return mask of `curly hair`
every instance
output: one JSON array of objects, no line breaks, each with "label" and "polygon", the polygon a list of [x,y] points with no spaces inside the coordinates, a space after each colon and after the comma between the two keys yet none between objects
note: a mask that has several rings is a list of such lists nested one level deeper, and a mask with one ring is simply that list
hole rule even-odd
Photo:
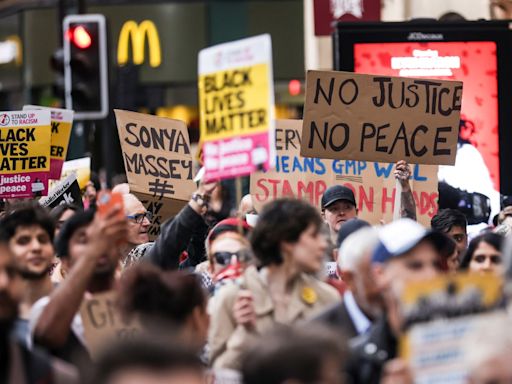
[{"label": "curly hair", "polygon": [[309,226],[314,225],[317,230],[320,230],[323,221],[320,215],[314,207],[307,203],[301,200],[284,198],[275,200],[264,207],[258,219],[258,223],[250,235],[250,240],[253,251],[256,257],[262,266],[274,264],[279,266],[283,261],[280,248],[282,242],[294,243],[298,241],[300,236]]}]

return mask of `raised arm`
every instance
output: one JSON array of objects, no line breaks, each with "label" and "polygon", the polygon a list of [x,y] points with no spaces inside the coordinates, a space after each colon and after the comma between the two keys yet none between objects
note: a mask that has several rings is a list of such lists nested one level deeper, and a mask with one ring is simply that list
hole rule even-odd
[{"label": "raised arm", "polygon": [[411,170],[409,164],[403,160],[399,160],[396,164],[394,173],[395,177],[400,183],[402,190],[401,194],[401,198],[400,217],[404,218],[409,218],[417,221],[416,209],[416,205],[410,184],[409,180],[411,175]]},{"label": "raised arm", "polygon": [[198,189],[193,195],[194,197],[188,203],[171,222],[163,226],[160,234],[151,250],[147,255],[145,259],[165,270],[176,269],[179,267],[179,259],[182,252],[187,249],[191,241],[192,235],[200,236],[202,232],[206,233],[208,227],[203,218],[205,211],[205,205],[202,204],[207,202],[212,192],[216,187],[217,183],[205,184],[201,183]]},{"label": "raised arm", "polygon": [[115,207],[103,217],[96,215],[92,223],[88,226],[84,236],[87,244],[83,252],[72,267],[64,280],[53,292],[48,303],[41,313],[35,325],[33,333],[35,342],[48,348],[54,349],[63,347],[68,339],[71,329],[71,325],[74,317],[78,312],[99,258],[107,252],[113,245],[125,240],[127,228],[125,218],[118,213],[122,211],[122,207]]}]

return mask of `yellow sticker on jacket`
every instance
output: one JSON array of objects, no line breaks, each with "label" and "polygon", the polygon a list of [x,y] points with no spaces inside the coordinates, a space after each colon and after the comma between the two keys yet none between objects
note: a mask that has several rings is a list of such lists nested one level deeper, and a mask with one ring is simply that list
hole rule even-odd
[{"label": "yellow sticker on jacket", "polygon": [[317,300],[317,295],[313,288],[309,287],[304,287],[302,290],[302,294],[301,296],[304,302],[305,302],[310,305],[314,304]]}]

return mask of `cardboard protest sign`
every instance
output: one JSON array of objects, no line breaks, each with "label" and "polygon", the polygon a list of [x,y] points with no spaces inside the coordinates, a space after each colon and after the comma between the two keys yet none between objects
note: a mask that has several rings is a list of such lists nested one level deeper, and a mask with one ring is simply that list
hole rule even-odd
[{"label": "cardboard protest sign", "polygon": [[39,106],[29,105],[25,105],[22,110],[49,110],[51,114],[51,138],[50,179],[59,180],[61,176],[62,167],[66,158],[72,127],[74,110],[70,110],[55,108],[50,108]]},{"label": "cardboard protest sign", "polygon": [[137,321],[126,322],[121,316],[116,305],[116,297],[117,293],[113,291],[94,295],[92,298],[84,300],[81,306],[80,313],[82,319],[87,347],[93,359],[97,357],[104,347],[115,341],[135,337],[140,331],[140,327]]},{"label": "cardboard protest sign", "polygon": [[148,230],[150,241],[154,241],[160,234],[162,224],[176,215],[183,207],[185,203],[184,201],[157,197],[151,195],[138,192],[133,192],[139,199],[147,210],[153,212],[153,217],[151,221],[151,224]]},{"label": "cardboard protest sign", "polygon": [[90,157],[86,157],[77,159],[65,161],[62,168],[61,179],[62,180],[69,176],[70,174],[75,173],[77,178],[78,184],[81,190],[85,189],[85,188],[91,177],[91,161]]},{"label": "cardboard protest sign", "polygon": [[502,281],[497,275],[463,274],[441,276],[432,280],[408,284],[404,289],[401,300],[401,309],[407,331],[400,341],[400,355],[408,360],[416,383],[466,383],[466,377],[470,368],[467,357],[468,345],[468,337],[476,334],[486,327],[495,327],[500,331],[500,323],[505,325],[505,329],[509,329],[509,320],[505,313],[497,312],[502,302]]},{"label": "cardboard protest sign", "polygon": [[274,156],[274,97],[272,67],[272,52],[270,35],[262,35],[219,45],[199,51],[199,83],[200,123],[202,150],[205,169],[205,180],[213,180],[231,178],[250,174],[258,169],[268,169],[273,166]]},{"label": "cardboard protest sign", "polygon": [[10,112],[0,112],[0,198],[32,197],[46,195],[48,191],[48,183],[50,168],[50,150],[51,134],[50,111],[12,111]]},{"label": "cardboard protest sign", "polygon": [[196,187],[193,178],[193,164],[187,128],[185,124],[181,121],[121,110],[115,110],[118,129],[127,177],[131,192],[137,194],[148,210],[154,213],[149,237],[154,238],[159,234],[161,223],[179,211],[189,200]]},{"label": "cardboard protest sign", "polygon": [[78,184],[76,174],[72,172],[69,176],[55,184],[51,189],[47,197],[40,199],[39,202],[43,207],[53,208],[61,204],[73,204],[79,207],[83,207],[83,205],[80,188]]},{"label": "cardboard protest sign", "polygon": [[[337,184],[345,185],[353,190],[359,210],[359,217],[374,224],[379,224],[381,219],[387,222],[392,221],[395,198],[394,164],[378,163],[363,161],[330,160],[315,158],[305,158],[300,155],[302,120],[276,120],[276,146],[277,152],[275,169],[267,172],[259,172],[251,175],[251,193],[255,207],[259,212],[264,204],[280,197],[295,197],[304,199],[320,209],[321,198],[326,189]],[[417,220],[425,226],[430,226],[430,220],[438,211],[437,166],[425,165],[411,165],[412,175],[410,182],[416,204]]]},{"label": "cardboard protest sign", "polygon": [[307,78],[302,137],[301,156],[336,159],[393,162],[401,160],[416,164],[436,164],[455,165],[462,96],[462,82],[455,81],[420,79],[358,74],[346,72],[318,71],[308,71]]}]

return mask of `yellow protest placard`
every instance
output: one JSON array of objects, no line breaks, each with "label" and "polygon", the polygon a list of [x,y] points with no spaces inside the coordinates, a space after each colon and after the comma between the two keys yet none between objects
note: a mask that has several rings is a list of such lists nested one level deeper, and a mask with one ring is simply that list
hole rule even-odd
[{"label": "yellow protest placard", "polygon": [[50,111],[12,111],[10,112],[0,112],[0,197],[5,198],[42,196],[47,194],[50,168],[50,152],[51,136]]},{"label": "yellow protest placard", "polygon": [[62,168],[61,177],[61,181],[73,173],[76,173],[77,180],[80,188],[82,191],[86,187],[91,178],[91,157],[86,157],[77,159],[65,161]]},{"label": "yellow protest placard", "polygon": [[22,110],[49,110],[51,114],[51,140],[50,179],[57,180],[61,179],[61,175],[63,164],[66,158],[72,127],[74,111],[70,110],[55,108],[50,108],[32,105],[25,105]]},{"label": "yellow protest placard", "polygon": [[202,50],[199,55],[199,93],[200,115],[201,145],[205,170],[205,180],[215,180],[247,175],[259,169],[267,170],[273,166],[274,156],[273,134],[274,130],[274,100],[271,43],[269,34],[218,45]]},{"label": "yellow protest placard", "polygon": [[201,137],[213,140],[264,132],[268,131],[268,103],[269,85],[268,81],[269,71],[269,65],[265,63],[242,68],[218,72],[201,76],[199,80],[200,100],[200,108],[204,112],[200,114]]}]

